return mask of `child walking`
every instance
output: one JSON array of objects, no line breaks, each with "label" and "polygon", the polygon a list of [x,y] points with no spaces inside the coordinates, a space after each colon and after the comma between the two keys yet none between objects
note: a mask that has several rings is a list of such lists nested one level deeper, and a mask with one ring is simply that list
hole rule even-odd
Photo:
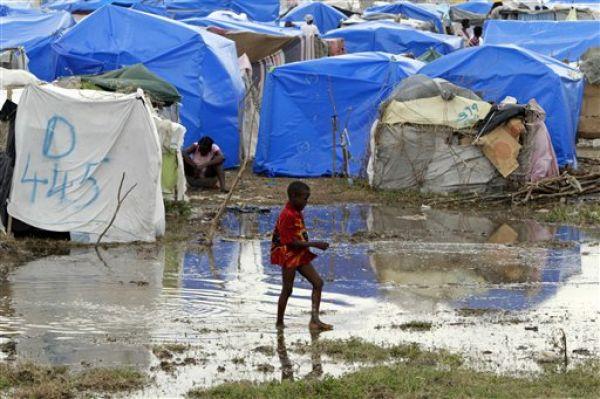
[{"label": "child walking", "polygon": [[309,241],[302,213],[308,202],[310,195],[310,187],[304,183],[299,181],[294,181],[287,188],[288,202],[278,218],[273,235],[271,253],[271,262],[282,267],[282,289],[278,304],[277,327],[284,327],[284,316],[288,300],[292,293],[296,270],[311,283],[313,287],[311,317],[309,328],[313,330],[332,330],[333,326],[320,321],[319,314],[323,281],[311,263],[317,256],[310,251],[310,248],[317,248],[321,250],[326,250],[330,247],[327,242]]}]

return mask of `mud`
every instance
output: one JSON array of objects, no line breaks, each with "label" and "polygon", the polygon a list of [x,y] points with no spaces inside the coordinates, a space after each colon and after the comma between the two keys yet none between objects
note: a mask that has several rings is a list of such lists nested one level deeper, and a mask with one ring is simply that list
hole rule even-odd
[{"label": "mud", "polygon": [[222,221],[221,235],[210,252],[193,245],[193,239],[165,240],[162,244],[101,249],[69,248],[67,254],[45,256],[11,268],[0,283],[0,346],[3,358],[82,368],[89,364],[97,367],[132,366],[151,375],[156,384],[137,393],[135,397],[179,396],[194,387],[206,387],[232,380],[264,381],[293,375],[297,378],[337,375],[360,368],[360,362],[343,362],[313,350],[302,354],[291,350],[298,342],[318,348],[318,340],[357,337],[379,344],[394,345],[414,342],[426,348],[445,349],[465,356],[468,367],[518,375],[540,371],[539,358],[560,358],[561,352],[555,344],[564,330],[571,364],[600,355],[600,339],[597,328],[600,317],[600,257],[600,232],[517,219],[506,213],[477,214],[429,209],[361,205],[313,206],[306,210],[306,220],[313,238],[333,240],[332,248],[314,263],[326,282],[323,297],[323,320],[335,324],[335,330],[315,337],[309,333],[310,286],[299,279],[288,307],[287,328],[279,337],[274,327],[276,303],[280,287],[279,269],[269,264],[269,235],[280,208],[270,207],[254,212],[230,210]]}]

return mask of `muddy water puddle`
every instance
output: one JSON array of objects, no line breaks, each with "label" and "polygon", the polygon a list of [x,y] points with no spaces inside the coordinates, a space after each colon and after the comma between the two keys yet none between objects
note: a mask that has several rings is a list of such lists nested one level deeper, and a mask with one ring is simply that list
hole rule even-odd
[{"label": "muddy water puddle", "polygon": [[[157,384],[138,395],[142,397],[178,396],[195,386],[210,386],[227,380],[319,377],[323,373],[338,375],[361,365],[336,363],[318,353],[299,354],[294,350],[296,343],[355,336],[377,343],[391,344],[415,342],[429,348],[442,348],[465,355],[469,364],[479,369],[513,373],[537,371],[541,361],[551,361],[558,355],[554,343],[564,330],[570,358],[575,361],[600,354],[600,246],[600,233],[568,227],[543,225],[533,221],[507,220],[503,215],[477,216],[428,209],[417,212],[391,208],[356,205],[348,206],[312,207],[306,211],[306,221],[314,238],[335,240],[332,248],[314,262],[326,282],[322,307],[324,320],[335,324],[335,331],[311,337],[307,328],[310,305],[310,286],[299,279],[287,309],[287,330],[278,337],[274,327],[276,304],[280,288],[279,269],[269,264],[269,235],[279,209],[231,209],[222,223],[223,236],[210,251],[190,250],[186,243],[168,246],[122,247],[99,251],[75,248],[70,255],[42,258],[14,269],[0,286],[0,343],[14,342],[17,346],[3,354],[8,358],[76,367],[130,365],[153,374]],[[166,362],[154,354],[159,346],[177,343],[186,345]]]}]

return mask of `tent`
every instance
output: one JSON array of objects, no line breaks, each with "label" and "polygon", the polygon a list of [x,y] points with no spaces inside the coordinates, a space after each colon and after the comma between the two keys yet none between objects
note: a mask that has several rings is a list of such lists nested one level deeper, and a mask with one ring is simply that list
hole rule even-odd
[{"label": "tent", "polygon": [[370,7],[365,10],[365,14],[373,14],[377,13],[388,14],[401,14],[409,18],[415,19],[423,21],[431,22],[438,33],[443,33],[445,32],[442,19],[439,13],[431,10],[426,7],[406,1],[398,1],[391,4]]},{"label": "tent", "polygon": [[106,5],[112,4],[129,7],[141,1],[139,0],[55,0],[57,1],[50,2],[44,5],[44,7],[49,9],[67,11],[71,13],[81,13],[85,14],[90,13]]},{"label": "tent", "polygon": [[450,7],[452,9],[456,9],[466,11],[474,14],[487,15],[491,10],[493,3],[486,1],[468,1],[460,4],[456,4]]},{"label": "tent", "polygon": [[131,189],[105,236],[104,242],[153,241],[164,233],[165,224],[163,199],[160,185],[161,151],[159,139],[149,106],[138,93],[128,95],[90,90],[70,90],[48,85],[44,86],[28,85],[19,98],[15,126],[15,144],[16,156],[8,212],[13,218],[43,230],[70,233],[71,240],[93,244],[109,224],[114,215],[119,191],[122,198]]},{"label": "tent", "polygon": [[10,2],[9,4],[4,3],[0,3],[0,17],[12,16],[17,15],[38,15],[43,14],[43,11],[37,8],[23,7],[17,3]]},{"label": "tent", "polygon": [[513,44],[557,59],[561,61],[567,60],[572,62],[577,60],[590,48],[600,46],[600,21],[527,21],[489,20],[485,23],[483,35],[487,44]]},{"label": "tent", "polygon": [[[416,72],[424,64],[415,60],[380,52],[352,54],[284,65],[270,72],[265,85],[254,171],[272,176],[318,177],[332,174],[333,166],[332,118],[336,117],[337,123],[335,160],[336,164],[335,173],[341,173],[345,168],[341,136],[345,137],[350,158],[348,170],[351,176],[358,176],[363,168],[369,141],[369,131],[377,115],[379,103],[387,97],[397,83]],[[347,135],[342,133],[347,129]]]},{"label": "tent", "polygon": [[575,141],[584,88],[584,81],[582,75],[578,70],[553,59],[519,47],[510,45],[486,45],[461,50],[445,56],[428,64],[418,72],[433,77],[440,77],[453,83],[480,93],[486,101],[501,102],[507,95],[516,98],[518,103],[524,104],[534,97],[547,113],[547,125],[560,167],[569,164],[576,165]]},{"label": "tent", "polygon": [[389,21],[373,21],[334,30],[327,33],[323,38],[343,38],[345,47],[348,53],[367,51],[381,51],[395,54],[410,53],[418,57],[432,49],[443,55],[462,48],[464,42],[460,37],[423,31]]},{"label": "tent", "polygon": [[279,10],[280,4],[279,0],[165,0],[165,4],[168,10],[169,15],[172,15],[176,19],[185,19],[195,17],[204,17],[217,10],[229,10],[238,13],[244,13],[252,20],[266,22],[275,20],[279,15]]},{"label": "tent", "polygon": [[0,49],[23,47],[29,59],[29,70],[39,78],[45,80],[52,80],[54,77],[54,72],[52,66],[52,57],[51,44],[64,30],[74,25],[74,20],[67,12],[53,12],[51,13],[25,14],[10,14],[6,16],[0,16]]},{"label": "tent", "polygon": [[116,91],[124,93],[129,93],[134,92],[139,88],[143,89],[146,94],[153,100],[167,105],[178,102],[182,99],[176,88],[151,72],[141,64],[137,64],[130,67],[126,67],[99,75],[89,75],[81,77],[81,81],[90,83],[102,89],[109,91]]},{"label": "tent", "polygon": [[297,28],[289,28],[279,27],[272,24],[264,23],[250,20],[242,16],[225,11],[216,11],[205,17],[186,19],[181,21],[189,24],[204,27],[215,27],[229,31],[238,31],[249,32],[277,36],[297,36],[302,34],[301,30]]},{"label": "tent", "polygon": [[227,167],[235,166],[238,162],[239,139],[238,128],[238,107],[245,91],[238,66],[235,44],[231,41],[201,29],[162,17],[114,6],[106,6],[95,12],[78,24],[55,43],[53,49],[57,55],[56,76],[98,74],[139,63],[177,88],[182,97],[181,121],[187,130],[185,145],[191,144],[204,135],[212,136],[225,153]]},{"label": "tent", "polygon": [[318,28],[321,34],[324,34],[329,31],[338,28],[343,20],[347,19],[346,15],[329,5],[319,2],[307,2],[292,9],[288,14],[281,18],[282,21],[299,22],[304,23],[305,16],[311,14],[314,18],[314,23]]}]

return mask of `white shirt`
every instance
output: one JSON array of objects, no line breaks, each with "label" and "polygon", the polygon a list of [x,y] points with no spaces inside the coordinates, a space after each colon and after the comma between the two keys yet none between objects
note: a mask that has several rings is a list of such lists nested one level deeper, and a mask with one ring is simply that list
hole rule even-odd
[{"label": "white shirt", "polygon": [[301,26],[301,30],[304,36],[311,36],[320,35],[320,32],[317,26],[313,24],[305,24]]}]

